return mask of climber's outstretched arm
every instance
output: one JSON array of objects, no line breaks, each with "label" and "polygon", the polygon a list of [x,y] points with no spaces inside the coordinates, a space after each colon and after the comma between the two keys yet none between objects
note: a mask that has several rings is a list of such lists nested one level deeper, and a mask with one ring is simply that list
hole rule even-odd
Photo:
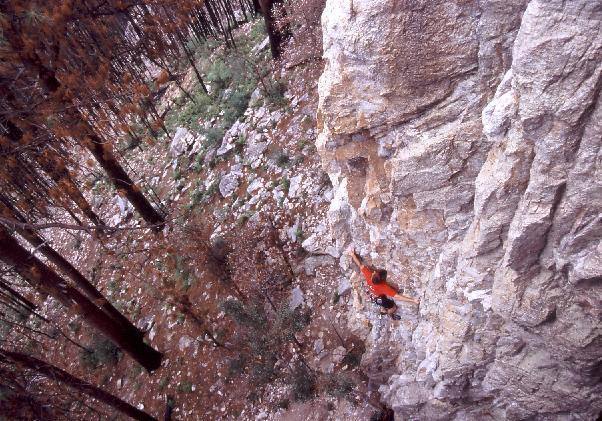
[{"label": "climber's outstretched arm", "polygon": [[362,265],[363,266],[359,257],[353,248],[350,248],[348,252],[357,266],[361,269]]}]

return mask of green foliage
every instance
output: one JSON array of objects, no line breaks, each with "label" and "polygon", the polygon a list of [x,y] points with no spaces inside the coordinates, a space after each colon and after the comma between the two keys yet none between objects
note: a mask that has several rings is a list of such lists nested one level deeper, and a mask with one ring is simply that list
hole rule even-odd
[{"label": "green foliage", "polygon": [[223,125],[229,127],[239,118],[243,115],[248,106],[251,92],[247,89],[242,89],[236,90],[223,102]]},{"label": "green foliage", "polygon": [[158,384],[160,390],[166,389],[164,388],[169,384],[170,378],[169,376],[162,377]]},{"label": "green foliage", "polygon": [[303,309],[299,307],[291,311],[287,306],[279,309],[275,323],[275,330],[279,332],[286,340],[293,340],[294,334],[301,331],[308,326],[311,321],[311,314],[309,309]]},{"label": "green foliage", "polygon": [[288,101],[284,95],[285,89],[286,88],[283,82],[276,80],[272,80],[267,83],[264,89],[264,94],[266,98],[270,104],[277,108],[282,108],[288,105]]},{"label": "green foliage", "polygon": [[274,380],[278,376],[278,371],[275,365],[278,359],[276,354],[272,352],[261,354],[261,360],[252,365],[251,370],[251,380],[253,385],[258,386],[262,386],[268,384]]},{"label": "green foliage", "polygon": [[171,131],[180,126],[189,128],[196,131],[200,130],[199,120],[207,120],[214,116],[210,111],[213,104],[213,100],[199,88],[192,96],[193,101],[188,100],[185,96],[181,96],[177,102],[184,103],[184,105],[173,110],[169,113],[166,119],[166,127]]},{"label": "green foliage", "polygon": [[207,144],[210,145],[215,145],[220,143],[225,133],[224,128],[220,127],[209,127],[200,131],[205,135]]},{"label": "green foliage", "polygon": [[280,167],[285,167],[289,165],[290,161],[290,157],[284,151],[280,151],[274,156],[274,160],[276,164]]},{"label": "green foliage", "polygon": [[214,59],[211,63],[207,71],[206,80],[211,83],[212,90],[221,91],[228,87],[232,79],[232,72],[230,67],[226,65],[225,61],[222,59]]},{"label": "green foliage", "polygon": [[81,350],[80,355],[80,361],[83,366],[90,369],[96,369],[102,366],[111,366],[118,363],[122,354],[119,348],[113,344],[110,340],[96,336],[88,350]]},{"label": "green foliage", "polygon": [[176,280],[180,282],[182,289],[187,290],[190,288],[194,279],[190,270],[188,262],[188,259],[178,254],[175,258],[176,266],[176,270],[174,276]]},{"label": "green foliage", "polygon": [[267,318],[264,309],[259,305],[249,305],[245,306],[239,301],[235,299],[229,299],[222,304],[222,308],[224,312],[235,320],[240,325],[255,330],[260,330],[264,329],[267,322]]},{"label": "green foliage", "polygon": [[[222,139],[224,134],[244,113],[248,106],[251,94],[259,82],[258,77],[265,78],[270,71],[267,58],[262,55],[250,54],[251,48],[265,36],[262,19],[258,19],[253,25],[250,35],[239,35],[236,41],[237,49],[224,49],[216,50],[213,41],[200,42],[194,39],[188,41],[187,46],[202,62],[201,66],[205,74],[204,79],[212,94],[206,95],[198,86],[192,94],[193,102],[183,94],[178,101],[179,105],[168,114],[166,121],[166,125],[171,132],[178,126],[186,127],[197,132],[201,132],[206,135],[208,144],[216,144]],[[278,97],[278,92],[283,91],[272,83],[264,84],[270,87],[267,94],[271,97]],[[201,122],[213,121],[212,128],[202,129]],[[205,57],[212,57],[208,61]]]},{"label": "green foliage", "polygon": [[352,392],[354,387],[354,383],[350,376],[344,373],[340,374],[334,374],[330,376],[326,384],[326,389],[327,393],[333,396],[340,398],[346,397]]},{"label": "green foliage", "polygon": [[189,393],[193,392],[193,385],[192,383],[187,381],[182,381],[184,382],[179,383],[177,389],[179,391],[185,393]]},{"label": "green foliage", "polygon": [[290,181],[288,178],[284,177],[280,180],[280,185],[285,194],[288,195],[288,194],[290,187]]}]

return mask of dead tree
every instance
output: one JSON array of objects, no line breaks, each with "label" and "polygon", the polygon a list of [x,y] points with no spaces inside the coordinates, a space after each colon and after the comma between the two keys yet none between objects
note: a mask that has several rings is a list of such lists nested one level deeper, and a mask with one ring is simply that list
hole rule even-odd
[{"label": "dead tree", "polygon": [[69,284],[47,266],[21,246],[5,229],[0,227],[0,260],[13,267],[17,273],[37,290],[49,294],[63,304],[66,308],[78,313],[89,323],[100,331],[147,370],[152,371],[160,367],[162,354],[145,343],[140,336],[131,335],[131,329],[117,322],[106,313],[95,303]]},{"label": "dead tree", "polygon": [[157,421],[155,418],[145,412],[140,410],[119,398],[81,379],[78,378],[55,366],[26,354],[0,349],[0,360],[4,360],[28,369],[40,374],[50,379],[58,381],[77,391],[85,394],[93,398],[110,406],[124,414],[136,420],[145,421]]}]

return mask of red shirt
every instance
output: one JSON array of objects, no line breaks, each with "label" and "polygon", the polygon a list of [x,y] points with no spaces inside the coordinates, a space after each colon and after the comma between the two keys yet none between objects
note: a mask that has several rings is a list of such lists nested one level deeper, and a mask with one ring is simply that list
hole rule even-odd
[{"label": "red shirt", "polygon": [[390,297],[397,295],[397,291],[390,286],[384,282],[375,285],[372,281],[372,274],[376,272],[372,270],[366,266],[364,266],[360,269],[362,273],[366,279],[368,286],[372,293],[378,296],[384,295]]}]

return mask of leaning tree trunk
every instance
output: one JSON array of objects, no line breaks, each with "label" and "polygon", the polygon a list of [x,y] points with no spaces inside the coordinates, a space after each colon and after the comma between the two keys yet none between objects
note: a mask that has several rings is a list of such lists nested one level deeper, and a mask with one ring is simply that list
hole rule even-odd
[{"label": "leaning tree trunk", "polygon": [[136,420],[145,421],[158,421],[154,417],[138,409],[130,404],[115,396],[83,380],[78,378],[55,366],[43,361],[28,355],[11,351],[0,349],[0,358],[27,368],[52,380],[56,380],[79,392],[83,393],[114,408],[124,414]]},{"label": "leaning tree trunk", "polygon": [[110,149],[96,134],[89,134],[91,142],[85,142],[85,146],[89,150],[106,173],[117,189],[123,191],[126,197],[129,201],[140,214],[145,221],[154,226],[156,230],[160,230],[165,222],[163,217],[149,202],[130,178],[119,163]]},{"label": "leaning tree trunk", "polygon": [[286,28],[278,30],[274,17],[274,6],[278,4],[283,5],[283,0],[259,0],[261,11],[264,17],[265,24],[269,39],[271,52],[273,58],[276,59],[280,58],[282,51],[282,45],[284,41],[288,36],[288,29]]},{"label": "leaning tree trunk", "polygon": [[43,169],[57,184],[66,187],[66,192],[69,197],[78,207],[85,216],[92,221],[93,224],[97,226],[102,226],[104,223],[97,214],[93,211],[91,206],[77,186],[69,174],[67,170],[60,171],[51,165],[44,163],[40,163]]},{"label": "leaning tree trunk", "polygon": [[[65,104],[65,112],[71,122],[85,127],[88,136],[90,141],[83,142],[85,147],[89,150],[109,177],[111,181],[117,189],[123,191],[126,197],[146,222],[155,226],[156,231],[162,229],[164,222],[164,218],[153,207],[130,178],[115,157],[108,144],[95,134],[93,129],[89,123],[76,108],[75,104]],[[54,71],[45,67],[37,56],[32,59],[25,60],[24,62],[36,70],[44,88],[49,94],[55,94],[61,86],[61,82],[57,79]]]},{"label": "leaning tree trunk", "polygon": [[[38,161],[42,169],[54,180],[57,185],[63,185],[69,198],[77,205],[84,215],[90,219],[96,226],[104,225],[102,221],[92,209],[90,205],[72,179],[68,171],[64,166],[60,168],[57,162],[54,162],[47,158]],[[16,144],[20,143],[23,137],[23,131],[10,120],[5,120],[7,137]],[[55,161],[59,161],[60,157],[49,150],[46,150],[45,153],[50,154]],[[33,128],[34,133],[35,135],[35,128]]]},{"label": "leaning tree trunk", "polygon": [[[59,270],[66,274],[86,295],[98,305],[126,331],[131,335],[142,337],[142,333],[97,290],[95,286],[90,283],[87,278],[68,261],[51,247],[47,243],[45,240],[32,230],[23,228],[17,228],[16,231],[47,258],[50,262],[57,266]],[[16,209],[12,205],[8,200],[0,195],[0,210],[5,209],[18,221],[22,223],[27,222],[22,214]]]},{"label": "leaning tree trunk", "polygon": [[141,337],[132,335],[112,318],[78,290],[67,283],[51,269],[30,253],[15,240],[4,228],[0,227],[0,260],[13,267],[16,271],[20,275],[35,288],[52,296],[63,304],[67,308],[79,313],[89,323],[100,331],[147,370],[152,371],[160,367],[162,354],[145,343]]},{"label": "leaning tree trunk", "polygon": [[52,263],[57,266],[59,270],[66,274],[86,295],[120,326],[120,328],[129,334],[142,338],[143,333],[138,329],[120,312],[90,283],[86,277],[61,255],[48,245],[46,241],[31,230],[17,229],[17,232]]}]

